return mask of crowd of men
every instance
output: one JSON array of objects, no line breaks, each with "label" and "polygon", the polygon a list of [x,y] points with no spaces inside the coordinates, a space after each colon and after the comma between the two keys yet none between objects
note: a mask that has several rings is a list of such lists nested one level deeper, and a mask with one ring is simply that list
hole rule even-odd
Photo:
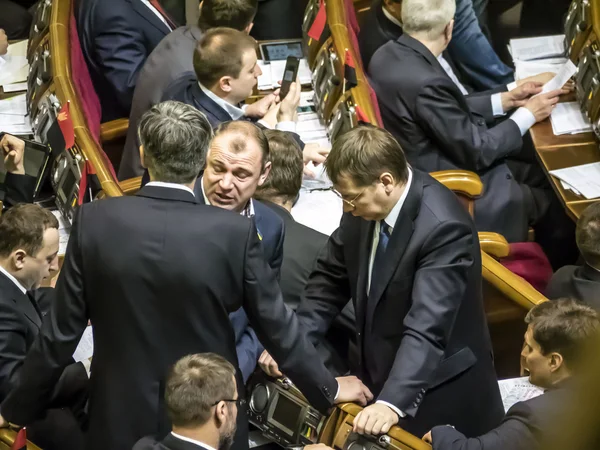
[{"label": "crowd of men", "polygon": [[[27,426],[30,438],[45,449],[248,449],[245,383],[258,366],[268,375],[289,377],[314,407],[325,413],[336,403],[355,402],[365,407],[353,421],[356,433],[378,435],[397,425],[433,444],[434,449],[534,449],[543,433],[551,433],[585,357],[586,345],[597,333],[600,272],[600,204],[589,206],[575,226],[565,215],[534,155],[527,129],[548,117],[560,95],[573,90],[571,82],[558,91],[539,94],[552,73],[514,82],[509,68],[486,63],[464,49],[466,40],[488,59],[497,58],[478,23],[467,28],[481,38],[453,41],[454,23],[476,15],[470,0],[376,0],[359,37],[362,58],[380,103],[385,129],[362,125],[337,138],[330,151],[304,141],[295,132],[301,87],[296,81],[282,100],[278,91],[246,105],[260,74],[252,31],[259,0],[203,0],[197,26],[178,27],[158,2],[138,0],[79,1],[74,12],[84,55],[101,100],[104,119],[129,116],[130,126],[118,177],[143,176],[143,186],[135,195],[91,202],[77,208],[56,289],[39,286],[58,271],[58,221],[52,213],[32,203],[36,179],[24,174],[24,141],[6,134],[0,142],[6,170],[4,208],[0,220],[0,425]],[[552,301],[538,305],[526,315],[527,329],[522,357],[532,383],[547,390],[543,396],[517,404],[504,414],[483,303],[479,231],[498,231],[511,242],[525,242],[530,226],[556,272],[545,292]],[[296,222],[291,214],[308,162],[323,164],[345,210],[338,229],[329,237]],[[427,173],[452,168],[478,172],[486,189],[472,217],[454,194]],[[93,326],[94,356],[76,364],[72,356],[88,323]],[[327,450],[317,444],[308,450]]]}]

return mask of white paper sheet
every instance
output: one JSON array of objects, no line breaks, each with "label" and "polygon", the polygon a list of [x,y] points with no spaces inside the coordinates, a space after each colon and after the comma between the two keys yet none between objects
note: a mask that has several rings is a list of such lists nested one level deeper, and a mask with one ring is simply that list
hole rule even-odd
[{"label": "white paper sheet", "polygon": [[568,60],[559,70],[554,77],[548,82],[544,85],[541,93],[545,93],[550,92],[554,90],[561,89],[567,82],[577,71],[577,67],[573,64],[571,60]]},{"label": "white paper sheet", "polygon": [[515,61],[515,78],[518,80],[548,72],[557,73],[563,65],[567,62],[567,58],[549,58],[547,59],[529,61]]},{"label": "white paper sheet", "polygon": [[10,114],[23,116],[27,114],[26,94],[21,94],[9,98],[0,100],[0,114]]},{"label": "white paper sheet", "polygon": [[3,91],[6,93],[19,92],[26,91],[27,89],[27,82],[21,82],[19,83],[5,84],[3,87]]},{"label": "white paper sheet", "polygon": [[87,326],[77,347],[73,355],[74,362],[79,362],[88,359],[93,356],[94,347],[92,326]]},{"label": "white paper sheet", "polygon": [[8,45],[7,55],[12,57],[13,56],[27,57],[27,52],[28,40],[23,40],[18,42],[14,43]]},{"label": "white paper sheet", "polygon": [[501,395],[505,411],[506,413],[516,402],[525,401],[543,394],[544,390],[530,383],[527,377],[521,377],[519,378],[515,378],[498,381]]},{"label": "white paper sheet", "polygon": [[592,131],[592,126],[588,119],[581,111],[579,104],[576,102],[566,102],[562,103],[558,103],[553,110],[550,117],[553,131],[555,135],[570,134],[574,134]]},{"label": "white paper sheet", "polygon": [[331,235],[338,227],[342,216],[343,210],[342,200],[332,191],[314,191],[310,192],[302,187],[298,201],[292,209],[292,215],[296,221],[327,235]]},{"label": "white paper sheet", "polygon": [[70,226],[67,222],[62,215],[59,210],[53,210],[52,212],[54,216],[58,219],[59,225],[59,250],[58,255],[65,255],[68,242],[70,234]]},{"label": "white paper sheet", "polygon": [[[274,86],[279,86],[279,82],[282,80],[285,68],[286,63],[285,59],[281,61],[273,61],[270,63],[271,71],[271,80]],[[311,83],[312,79],[312,74],[309,67],[306,59],[302,58],[299,65],[298,72],[298,77],[302,85],[307,85]]]},{"label": "white paper sheet", "polygon": [[519,60],[524,61],[536,59],[563,56],[565,53],[565,34],[561,35],[545,36],[529,38],[511,39],[509,46],[510,52],[514,60]]},{"label": "white paper sheet", "polygon": [[592,199],[600,197],[600,163],[593,163],[550,171],[549,173],[571,186],[587,199]]}]

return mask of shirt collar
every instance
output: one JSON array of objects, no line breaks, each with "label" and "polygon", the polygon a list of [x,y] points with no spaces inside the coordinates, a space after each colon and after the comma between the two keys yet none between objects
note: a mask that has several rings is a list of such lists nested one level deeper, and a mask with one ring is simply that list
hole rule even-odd
[{"label": "shirt collar", "polygon": [[198,82],[200,88],[205,95],[206,95],[229,114],[232,120],[238,120],[244,116],[244,111],[240,108],[236,106],[229,103],[216,95],[211,91]]},{"label": "shirt collar", "polygon": [[146,186],[150,186],[168,188],[178,189],[183,190],[189,192],[193,195],[195,196],[195,195],[192,189],[191,189],[187,186],[181,184],[165,182],[155,181],[151,181],[146,184]]},{"label": "shirt collar", "polygon": [[8,278],[21,290],[23,294],[27,294],[27,289],[12,275],[1,266],[0,267],[0,273],[2,273]]},{"label": "shirt collar", "polygon": [[[240,213],[240,215],[251,218],[252,217],[254,217],[255,213],[254,205],[253,203],[253,199],[251,198],[244,208]],[[199,181],[201,185],[201,189],[205,204],[207,205],[211,205],[212,206],[207,196],[206,195],[203,184],[203,177],[201,177]]]},{"label": "shirt collar", "polygon": [[184,441],[197,445],[206,449],[207,450],[216,450],[211,446],[202,442],[176,434],[175,432],[171,432],[172,435],[177,438]]},{"label": "shirt collar", "polygon": [[383,6],[382,9],[384,14],[386,18],[396,25],[402,28],[402,23],[397,19]]},{"label": "shirt collar", "polygon": [[394,206],[388,215],[384,220],[387,225],[393,229],[395,225],[401,211],[403,204],[404,204],[411,186],[413,174],[412,175],[412,170],[408,167],[408,179],[405,185],[404,191],[398,201]]}]

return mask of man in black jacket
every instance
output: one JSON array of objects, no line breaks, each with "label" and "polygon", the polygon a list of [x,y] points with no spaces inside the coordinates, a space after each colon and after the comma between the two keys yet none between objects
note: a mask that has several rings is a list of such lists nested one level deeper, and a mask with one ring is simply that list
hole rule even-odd
[{"label": "man in black jacket", "polygon": [[[18,375],[28,352],[39,334],[43,324],[48,318],[47,314],[54,300],[54,288],[39,288],[42,280],[49,277],[58,270],[58,221],[51,212],[33,204],[21,204],[12,207],[0,217],[0,400],[3,401],[18,384]],[[63,448],[78,450],[83,446],[83,435],[79,421],[83,422],[85,418],[83,409],[87,400],[89,361],[75,363],[68,358],[60,369],[60,376],[50,388],[49,409],[45,416],[34,422],[28,428],[28,438],[43,448]]]},{"label": "man in black jacket", "polygon": [[541,437],[549,437],[554,432],[553,428],[565,419],[565,406],[570,400],[570,378],[576,377],[589,341],[594,338],[599,328],[599,321],[596,311],[572,299],[561,299],[554,302],[545,302],[534,307],[527,315],[525,320],[528,325],[522,355],[525,359],[525,367],[529,372],[530,382],[546,390],[544,394],[535,398],[514,404],[508,411],[501,425],[486,434],[477,437],[469,438],[464,435],[461,429],[446,425],[436,426],[423,439],[432,444],[434,450],[530,450],[539,448]]},{"label": "man in black jacket", "polygon": [[[51,314],[52,318],[30,350],[21,369],[18,386],[0,406],[2,417],[13,423],[25,425],[35,421],[48,407],[48,394],[74,350],[90,319],[94,327],[94,357],[92,362],[89,419],[85,448],[89,450],[130,450],[136,441],[146,435],[166,436],[170,429],[163,399],[166,370],[182,356],[202,352],[215,352],[237,367],[235,340],[228,313],[243,307],[262,343],[282,361],[283,368],[315,407],[325,411],[334,401],[356,401],[365,403],[371,393],[355,378],[334,379],[319,361],[315,349],[299,332],[299,324],[293,312],[284,305],[275,276],[268,266],[253,222],[224,209],[198,204],[193,189],[204,161],[212,130],[205,116],[190,106],[175,102],[166,102],[153,107],[142,119],[140,125],[142,160],[149,170],[151,181],[134,196],[108,199],[83,205],[76,212]],[[240,407],[234,449],[247,449],[247,424],[244,410]],[[236,372],[238,387],[243,387],[240,374]]]}]

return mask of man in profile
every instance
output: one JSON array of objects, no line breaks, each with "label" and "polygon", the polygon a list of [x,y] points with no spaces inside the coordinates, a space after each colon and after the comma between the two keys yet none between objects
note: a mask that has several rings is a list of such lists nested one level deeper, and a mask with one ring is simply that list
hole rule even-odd
[{"label": "man in profile", "polygon": [[[222,209],[198,204],[194,192],[197,177],[203,166],[212,130],[205,116],[192,107],[176,102],[165,102],[154,107],[143,116],[140,125],[141,156],[152,180],[134,196],[107,199],[82,205],[76,212],[64,263],[57,284],[51,317],[27,355],[20,372],[18,385],[0,407],[3,419],[19,425],[27,425],[42,416],[48,404],[49,392],[72,355],[90,319],[94,328],[94,357],[92,362],[89,419],[85,449],[90,450],[130,450],[136,441],[147,435],[164,436],[171,430],[163,400],[165,373],[181,356],[203,352],[215,352],[237,367],[234,333],[229,320],[229,313],[243,307],[263,344],[277,357],[292,380],[316,408],[325,411],[336,401],[357,401],[364,404],[372,395],[356,377],[334,379],[319,361],[315,349],[300,333],[296,316],[284,305],[276,278],[265,261],[254,222]],[[234,448],[247,449],[247,425],[244,409],[240,407]],[[244,384],[238,371],[236,377],[240,392]]]}]

